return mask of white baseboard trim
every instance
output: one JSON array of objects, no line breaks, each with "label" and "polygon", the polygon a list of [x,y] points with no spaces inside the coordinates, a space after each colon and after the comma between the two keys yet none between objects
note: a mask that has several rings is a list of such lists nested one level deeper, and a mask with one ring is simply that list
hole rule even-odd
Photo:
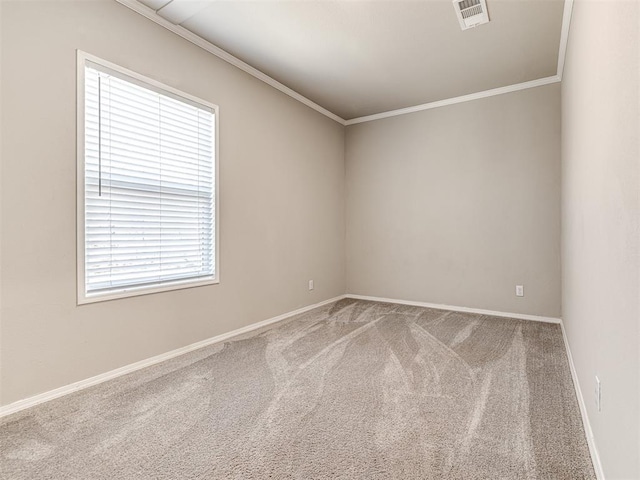
[{"label": "white baseboard trim", "polygon": [[561,323],[560,318],[539,316],[526,314],[504,312],[465,307],[429,303],[425,302],[411,301],[378,297],[348,294],[344,297],[349,298],[400,304],[444,310],[448,310],[460,312],[472,313],[517,319],[559,324]]},{"label": "white baseboard trim", "polygon": [[336,301],[345,298],[344,294],[330,299],[292,311],[213,337],[137,362],[46,392],[0,407],[0,418],[60,397],[116,378],[190,352],[207,346],[216,343],[227,340],[235,336],[249,332]]},{"label": "white baseboard trim", "polygon": [[605,477],[593,434],[588,415],[584,399],[579,382],[568,340],[563,322],[561,321],[560,323],[564,342],[576,395],[578,401],[585,433],[595,473],[598,480],[605,480]]}]

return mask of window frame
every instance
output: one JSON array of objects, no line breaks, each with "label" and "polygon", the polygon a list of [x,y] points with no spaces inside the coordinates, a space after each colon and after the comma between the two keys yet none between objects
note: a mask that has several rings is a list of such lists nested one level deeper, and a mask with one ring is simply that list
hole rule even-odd
[{"label": "window frame", "polygon": [[[77,74],[76,91],[77,95],[76,128],[77,143],[76,148],[76,209],[77,305],[80,305],[189,288],[220,284],[219,254],[220,250],[219,229],[219,107],[212,103],[179,90],[163,83],[77,49]],[[213,198],[214,204],[213,234],[214,242],[214,271],[212,276],[198,279],[184,279],[153,285],[139,285],[127,286],[105,293],[86,294],[85,261],[86,248],[85,239],[85,67],[88,61],[130,78],[144,86],[148,86],[155,90],[159,89],[179,98],[211,109],[214,114],[214,194]]]}]

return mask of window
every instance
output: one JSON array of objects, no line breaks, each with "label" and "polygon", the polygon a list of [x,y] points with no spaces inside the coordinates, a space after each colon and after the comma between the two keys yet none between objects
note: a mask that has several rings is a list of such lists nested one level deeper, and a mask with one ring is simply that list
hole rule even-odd
[{"label": "window", "polygon": [[79,52],[78,157],[78,304],[180,288],[217,283],[217,174],[216,135],[217,107],[137,74]]}]

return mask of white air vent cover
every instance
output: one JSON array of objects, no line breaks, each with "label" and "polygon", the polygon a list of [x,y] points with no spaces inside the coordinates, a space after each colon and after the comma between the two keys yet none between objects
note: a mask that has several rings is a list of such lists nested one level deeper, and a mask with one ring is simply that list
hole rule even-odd
[{"label": "white air vent cover", "polygon": [[488,23],[489,19],[485,0],[454,0],[453,2],[454,8],[462,29],[463,30],[475,27],[482,24]]}]

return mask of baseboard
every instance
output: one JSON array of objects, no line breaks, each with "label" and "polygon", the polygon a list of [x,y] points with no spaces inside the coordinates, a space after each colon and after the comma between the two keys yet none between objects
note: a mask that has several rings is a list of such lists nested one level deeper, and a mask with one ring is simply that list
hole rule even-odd
[{"label": "baseboard", "polygon": [[235,336],[249,332],[339,300],[346,297],[341,295],[330,299],[292,311],[207,339],[140,361],[49,391],[0,407],[0,418],[31,407],[63,396],[116,378],[164,361],[219,342],[227,340]]},{"label": "baseboard", "polygon": [[583,423],[585,433],[595,473],[598,480],[605,480],[604,474],[589,419],[584,399],[578,378],[570,348],[564,325],[562,321],[560,323],[564,342],[576,395],[578,401]]},{"label": "baseboard", "polygon": [[558,324],[562,323],[560,318],[549,317],[525,314],[495,311],[466,307],[455,306],[403,300],[378,297],[349,294],[344,297],[349,298],[399,304],[430,308],[442,310],[449,310],[458,312],[473,313],[502,317],[534,321]]}]

